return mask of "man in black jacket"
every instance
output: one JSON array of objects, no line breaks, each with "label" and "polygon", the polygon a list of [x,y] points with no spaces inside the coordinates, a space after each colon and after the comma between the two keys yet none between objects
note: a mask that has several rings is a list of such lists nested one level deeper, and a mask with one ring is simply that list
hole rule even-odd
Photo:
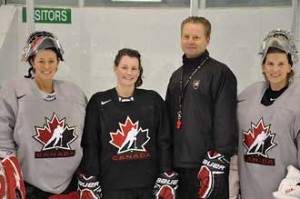
[{"label": "man in black jacket", "polygon": [[179,182],[178,193],[180,199],[192,199],[201,198],[224,199],[229,198],[228,178],[230,157],[232,156],[236,145],[237,134],[236,121],[236,108],[237,86],[236,78],[230,69],[224,64],[210,57],[206,48],[210,42],[211,24],[205,17],[187,17],[182,23],[181,28],[181,47],[184,53],[183,58],[183,65],[172,74],[169,83],[166,97],[166,101],[171,120],[174,149],[174,166],[179,174]]}]

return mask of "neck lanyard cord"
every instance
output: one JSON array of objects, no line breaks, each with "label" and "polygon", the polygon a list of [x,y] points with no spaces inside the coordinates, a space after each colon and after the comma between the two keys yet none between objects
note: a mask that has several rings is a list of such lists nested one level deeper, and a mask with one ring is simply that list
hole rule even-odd
[{"label": "neck lanyard cord", "polygon": [[188,85],[190,81],[193,77],[200,69],[203,65],[209,58],[210,57],[206,57],[200,64],[193,72],[190,76],[185,84],[183,86],[183,70],[182,70],[180,82],[180,87],[181,93],[179,101],[179,105],[177,113],[176,129],[181,129],[182,121],[181,123],[182,116],[182,112],[183,102],[184,94],[186,90],[187,86]]}]

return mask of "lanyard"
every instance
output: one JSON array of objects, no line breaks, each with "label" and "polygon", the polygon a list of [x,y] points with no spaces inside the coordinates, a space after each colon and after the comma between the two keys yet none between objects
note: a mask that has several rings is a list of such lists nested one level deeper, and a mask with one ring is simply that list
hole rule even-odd
[{"label": "lanyard", "polygon": [[176,127],[178,129],[180,129],[182,124],[181,119],[182,119],[183,101],[185,92],[188,85],[190,81],[194,76],[200,69],[203,65],[209,58],[210,57],[206,57],[197,67],[192,73],[187,80],[183,86],[183,70],[182,70],[180,82],[180,91],[181,91],[180,95],[179,104],[179,108],[177,112],[177,116]]}]

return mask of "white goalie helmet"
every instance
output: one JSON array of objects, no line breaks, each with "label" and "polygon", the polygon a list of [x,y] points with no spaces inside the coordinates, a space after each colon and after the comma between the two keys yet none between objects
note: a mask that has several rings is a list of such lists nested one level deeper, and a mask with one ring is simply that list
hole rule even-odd
[{"label": "white goalie helmet", "polygon": [[34,55],[41,50],[47,49],[50,48],[54,48],[58,52],[58,56],[61,61],[64,61],[63,56],[63,54],[64,52],[62,47],[55,35],[49,32],[45,31],[36,31],[31,34],[27,40],[22,54],[22,61],[28,61],[29,58]]},{"label": "white goalie helmet", "polygon": [[295,64],[299,61],[297,53],[298,53],[294,40],[294,39],[290,32],[286,30],[281,29],[278,29],[270,31],[264,39],[260,50],[259,53],[260,54],[262,55],[262,61],[264,60],[268,52],[269,48],[271,48],[271,47],[279,49],[285,52],[287,53],[285,54],[290,54],[292,63]]}]

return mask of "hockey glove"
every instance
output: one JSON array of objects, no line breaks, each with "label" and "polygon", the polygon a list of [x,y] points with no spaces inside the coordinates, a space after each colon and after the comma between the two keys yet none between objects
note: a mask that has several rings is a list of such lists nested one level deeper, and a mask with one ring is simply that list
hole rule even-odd
[{"label": "hockey glove", "polygon": [[7,157],[0,161],[0,198],[2,198],[25,199],[26,194],[25,189],[25,187],[21,170],[17,157],[13,155]]},{"label": "hockey glove", "polygon": [[281,182],[279,186],[278,191],[274,192],[273,193],[274,198],[279,199],[299,199],[300,197],[300,172],[298,169],[291,165],[290,164],[287,168],[288,172],[286,176]]},{"label": "hockey glove", "polygon": [[200,188],[198,194],[199,198],[226,198],[226,195],[228,195],[229,189],[228,181],[229,169],[229,162],[230,164],[229,158],[228,158],[221,154],[216,152],[208,152],[206,157],[202,160],[202,165],[198,174],[198,178],[200,181]]},{"label": "hockey glove", "polygon": [[175,199],[176,197],[176,190],[178,186],[178,173],[174,172],[163,172],[165,173],[161,173],[157,179],[155,184],[154,187],[154,191],[155,199]]},{"label": "hockey glove", "polygon": [[102,190],[100,185],[100,181],[94,176],[86,177],[85,175],[81,174],[79,174],[78,177],[78,186],[79,198],[82,199],[101,199],[102,197]]}]

